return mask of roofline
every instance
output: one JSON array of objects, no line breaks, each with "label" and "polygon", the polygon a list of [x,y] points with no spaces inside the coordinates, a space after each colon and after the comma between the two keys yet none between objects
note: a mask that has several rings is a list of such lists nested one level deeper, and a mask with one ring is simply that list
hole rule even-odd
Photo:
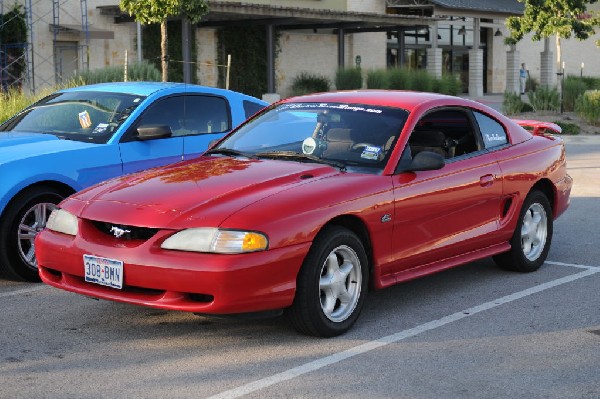
[{"label": "roofline", "polygon": [[[390,14],[384,14],[368,12],[339,11],[300,7],[280,6],[240,2],[220,1],[209,1],[207,3],[209,7],[209,11],[198,24],[199,27],[209,27],[231,25],[240,26],[240,24],[265,25],[271,25],[284,29],[340,28],[361,29],[361,27],[375,29],[393,28],[400,26],[431,25],[441,18],[434,17]],[[101,14],[114,17],[117,22],[130,22],[134,19],[117,6],[97,6]]]}]

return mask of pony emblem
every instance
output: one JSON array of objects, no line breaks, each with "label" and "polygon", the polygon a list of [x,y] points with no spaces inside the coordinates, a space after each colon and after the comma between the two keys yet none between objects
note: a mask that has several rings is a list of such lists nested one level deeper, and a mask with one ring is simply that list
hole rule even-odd
[{"label": "pony emblem", "polygon": [[131,232],[130,230],[123,229],[119,227],[115,226],[112,226],[110,232],[113,233],[116,238],[121,238],[124,234],[128,233],[132,233]]}]

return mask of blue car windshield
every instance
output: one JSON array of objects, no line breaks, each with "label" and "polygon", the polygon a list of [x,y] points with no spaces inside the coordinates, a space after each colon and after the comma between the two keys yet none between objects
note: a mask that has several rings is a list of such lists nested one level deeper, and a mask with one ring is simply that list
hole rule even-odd
[{"label": "blue car windshield", "polygon": [[50,95],[32,105],[2,125],[0,131],[29,132],[51,134],[63,139],[97,143],[106,143],[131,113],[143,100],[144,96],[107,92],[79,91],[69,91]]},{"label": "blue car windshield", "polygon": [[376,173],[383,169],[392,151],[409,113],[402,109],[387,107],[358,104],[324,103],[284,103],[258,116],[244,125],[210,152],[217,153],[235,152],[254,157],[274,158],[309,162],[313,161],[341,165],[350,171]]}]

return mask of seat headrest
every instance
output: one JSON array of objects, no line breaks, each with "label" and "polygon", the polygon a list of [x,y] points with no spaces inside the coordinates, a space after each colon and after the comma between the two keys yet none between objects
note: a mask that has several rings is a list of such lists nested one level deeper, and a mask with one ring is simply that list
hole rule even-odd
[{"label": "seat headrest", "polygon": [[413,145],[428,146],[442,146],[445,141],[445,137],[444,133],[440,131],[428,130],[414,130],[409,139],[409,143]]}]

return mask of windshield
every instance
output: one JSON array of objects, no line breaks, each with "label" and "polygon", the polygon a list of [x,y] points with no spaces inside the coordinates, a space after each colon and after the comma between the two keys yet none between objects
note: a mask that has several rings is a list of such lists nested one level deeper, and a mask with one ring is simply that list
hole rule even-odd
[{"label": "windshield", "polygon": [[33,132],[51,134],[64,139],[97,143],[106,143],[130,114],[142,101],[146,97],[120,93],[83,91],[77,92],[54,93],[34,104],[0,127],[0,131]]},{"label": "windshield", "polygon": [[407,111],[395,108],[356,104],[324,103],[285,103],[274,108],[247,123],[212,150],[213,154],[219,153],[224,154],[227,150],[235,151],[246,156],[285,159],[295,161],[317,162],[320,160],[327,164],[340,165],[349,170],[357,170],[370,172],[382,170],[390,155],[408,115]]}]

